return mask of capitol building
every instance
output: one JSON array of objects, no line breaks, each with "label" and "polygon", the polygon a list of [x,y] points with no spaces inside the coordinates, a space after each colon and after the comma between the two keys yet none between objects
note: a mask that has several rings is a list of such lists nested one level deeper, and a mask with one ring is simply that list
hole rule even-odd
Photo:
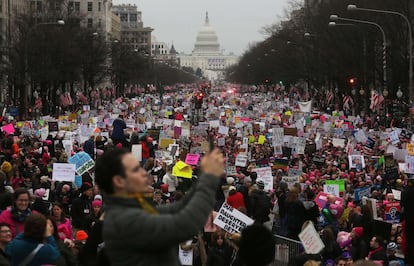
[{"label": "capitol building", "polygon": [[211,80],[219,80],[224,78],[225,69],[237,63],[239,57],[233,54],[225,55],[220,49],[220,45],[215,31],[209,22],[208,12],[206,13],[205,22],[199,31],[196,40],[193,51],[190,55],[182,54],[177,55],[180,63],[180,67],[191,67],[195,72],[199,68],[201,69],[203,76]]}]

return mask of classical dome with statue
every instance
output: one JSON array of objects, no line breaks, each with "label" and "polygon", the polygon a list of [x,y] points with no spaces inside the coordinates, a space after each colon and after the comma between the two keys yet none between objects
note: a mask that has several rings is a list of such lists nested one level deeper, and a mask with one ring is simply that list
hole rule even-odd
[{"label": "classical dome with statue", "polygon": [[209,22],[208,12],[206,12],[205,22],[204,24],[200,29],[197,36],[195,45],[194,46],[193,55],[204,55],[209,54],[216,55],[220,54],[220,44],[219,44],[217,35],[215,31]]}]

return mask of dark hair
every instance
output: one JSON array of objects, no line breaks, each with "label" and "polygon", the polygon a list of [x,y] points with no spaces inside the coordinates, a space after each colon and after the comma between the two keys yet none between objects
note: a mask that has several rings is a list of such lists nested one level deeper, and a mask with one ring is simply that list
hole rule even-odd
[{"label": "dark hair", "polygon": [[30,198],[31,196],[29,192],[26,188],[18,188],[14,191],[13,196],[13,202],[15,202],[18,198],[19,196],[23,194],[27,194],[29,197]]},{"label": "dark hair", "polygon": [[383,237],[378,235],[374,235],[373,237],[375,237],[375,240],[379,245],[383,247],[385,242]]},{"label": "dark hair", "polygon": [[56,206],[60,208],[62,211],[61,217],[59,217],[59,221],[62,222],[64,221],[66,217],[65,210],[63,206],[64,205],[59,202],[54,202],[52,205],[52,209]]},{"label": "dark hair", "polygon": [[95,166],[95,179],[96,183],[103,192],[107,194],[113,194],[114,190],[112,182],[112,178],[117,175],[120,175],[121,177],[125,177],[125,172],[123,164],[122,159],[125,155],[129,153],[129,151],[122,149],[114,149],[105,153],[97,159]]},{"label": "dark hair", "polygon": [[267,228],[262,225],[258,224],[253,224],[253,225],[246,227],[242,232],[239,251],[242,260],[246,266],[256,266],[267,265],[273,261],[275,254],[275,241],[271,232]]},{"label": "dark hair", "polygon": [[7,223],[3,222],[0,222],[0,228],[5,226],[11,228],[11,225]]},{"label": "dark hair", "polygon": [[30,238],[41,241],[43,240],[45,234],[47,222],[46,217],[43,215],[38,213],[34,213],[27,217],[24,224],[24,236]]},{"label": "dark hair", "polygon": [[223,239],[223,246],[226,245],[225,239],[225,235],[223,231],[221,230],[219,230],[215,232],[211,235],[212,245],[212,246],[216,246],[217,248],[218,244],[217,246],[217,241],[219,238]]},{"label": "dark hair", "polygon": [[59,235],[58,228],[55,220],[50,216],[46,217],[46,219],[47,220],[51,221],[54,230],[53,231],[53,236],[56,241],[60,240]]}]

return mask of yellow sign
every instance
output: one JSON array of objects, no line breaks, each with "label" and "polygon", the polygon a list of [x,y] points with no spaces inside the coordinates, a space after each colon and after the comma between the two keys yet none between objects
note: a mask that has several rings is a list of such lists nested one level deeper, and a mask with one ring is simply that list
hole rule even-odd
[{"label": "yellow sign", "polygon": [[264,135],[260,135],[258,139],[258,144],[260,145],[264,144],[265,140],[265,136]]},{"label": "yellow sign", "polygon": [[249,140],[248,138],[249,142],[250,143],[254,143],[255,141],[255,137],[253,136],[249,136]]},{"label": "yellow sign", "polygon": [[179,177],[188,178],[192,178],[192,170],[191,166],[188,165],[181,161],[178,161],[175,165],[172,170],[172,175]]},{"label": "yellow sign", "polygon": [[411,144],[407,143],[406,145],[406,149],[409,155],[413,156],[414,154],[414,144]]},{"label": "yellow sign", "polygon": [[164,149],[169,147],[170,144],[174,144],[174,139],[165,138],[161,138],[163,139],[160,139],[160,148]]}]

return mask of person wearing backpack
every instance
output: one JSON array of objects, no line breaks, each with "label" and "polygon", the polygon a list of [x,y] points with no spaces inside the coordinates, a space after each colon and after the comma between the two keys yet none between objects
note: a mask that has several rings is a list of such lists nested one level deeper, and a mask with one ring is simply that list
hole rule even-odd
[{"label": "person wearing backpack", "polygon": [[269,221],[269,217],[270,211],[272,208],[271,200],[269,196],[268,197],[264,191],[264,187],[265,185],[263,181],[264,180],[258,179],[256,183],[258,189],[252,191],[249,196],[250,200],[249,201],[250,203],[248,207],[248,213],[251,218],[255,220],[256,223],[258,223],[262,224],[268,221]]}]

